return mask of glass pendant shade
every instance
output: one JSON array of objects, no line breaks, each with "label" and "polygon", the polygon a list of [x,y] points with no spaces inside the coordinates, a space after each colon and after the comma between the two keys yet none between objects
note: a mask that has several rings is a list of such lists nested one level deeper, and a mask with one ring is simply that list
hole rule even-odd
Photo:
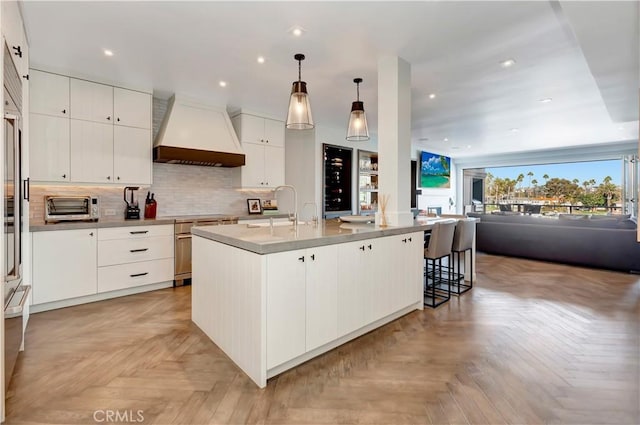
[{"label": "glass pendant shade", "polygon": [[297,81],[293,83],[290,99],[287,119],[286,124],[286,128],[293,129],[299,129],[301,130],[314,128],[314,123],[311,111],[309,97],[306,87],[306,82],[301,81]]},{"label": "glass pendant shade", "polygon": [[359,100],[359,85],[362,81],[361,77],[353,80],[357,85],[357,101],[353,102],[350,115],[347,133],[346,140],[351,141],[367,141],[370,139],[369,135],[367,122],[363,104],[363,102]]},{"label": "glass pendant shade", "polygon": [[303,54],[294,54],[294,59],[298,61],[298,65],[299,76],[298,81],[293,82],[290,99],[286,124],[286,128],[291,129],[303,130],[314,128],[314,124],[311,111],[309,97],[305,81],[301,81],[301,61],[306,58]]}]

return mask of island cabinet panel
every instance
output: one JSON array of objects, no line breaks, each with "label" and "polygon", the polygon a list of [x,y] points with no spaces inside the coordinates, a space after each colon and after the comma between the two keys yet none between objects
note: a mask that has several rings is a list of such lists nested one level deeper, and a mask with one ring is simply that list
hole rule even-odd
[{"label": "island cabinet panel", "polygon": [[267,368],[271,368],[303,354],[306,346],[305,341],[306,328],[305,299],[306,288],[305,275],[305,250],[298,250],[273,254],[269,255],[267,261]]},{"label": "island cabinet panel", "polygon": [[307,255],[305,259],[306,269],[306,350],[309,351],[337,339],[338,318],[337,313],[338,306],[337,271],[338,253],[337,246],[326,246],[307,249]]},{"label": "island cabinet panel", "polygon": [[411,234],[385,237],[342,244],[338,248],[338,336],[346,335],[412,304],[421,299],[422,247],[422,233],[418,232]]},{"label": "island cabinet panel", "polygon": [[267,368],[272,368],[336,339],[337,334],[337,249],[334,245],[300,250],[283,252],[267,255]]},{"label": "island cabinet panel", "polygon": [[256,254],[194,236],[192,240],[192,321],[211,339],[255,382],[263,388],[266,384],[266,322],[265,317],[266,293],[264,280],[266,273],[266,256]]}]

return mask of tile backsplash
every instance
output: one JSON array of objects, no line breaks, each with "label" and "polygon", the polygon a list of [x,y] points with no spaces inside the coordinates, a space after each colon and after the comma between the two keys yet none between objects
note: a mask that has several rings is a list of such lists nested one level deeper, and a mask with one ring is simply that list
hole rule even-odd
[{"label": "tile backsplash", "polygon": [[[138,201],[143,204],[147,191],[153,192],[158,203],[157,216],[201,214],[220,214],[247,215],[247,198],[273,199],[273,193],[269,191],[252,191],[233,189],[232,184],[233,169],[229,168],[208,167],[188,165],[153,163],[153,186],[141,187],[138,193]],[[91,186],[33,185],[31,189],[30,211],[29,215],[35,224],[44,220],[44,195],[90,195],[99,197],[101,217],[108,219],[107,210],[114,210],[116,216],[123,216],[124,212],[123,187]]]}]

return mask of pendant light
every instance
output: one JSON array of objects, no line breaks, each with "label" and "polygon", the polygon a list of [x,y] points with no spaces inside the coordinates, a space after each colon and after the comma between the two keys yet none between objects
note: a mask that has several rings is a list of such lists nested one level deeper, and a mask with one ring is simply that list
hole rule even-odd
[{"label": "pendant light", "polygon": [[352,81],[357,84],[357,100],[353,102],[350,115],[346,140],[351,141],[366,141],[370,139],[368,129],[363,103],[363,102],[359,100],[359,84],[364,80],[361,78],[356,78]]},{"label": "pendant light", "polygon": [[298,67],[299,75],[298,81],[294,81],[292,87],[286,124],[286,128],[291,129],[296,129],[301,130],[314,128],[314,124],[311,112],[309,98],[306,86],[306,82],[301,81],[301,61],[305,59],[305,55],[301,54],[294,55],[294,59],[298,61]]}]

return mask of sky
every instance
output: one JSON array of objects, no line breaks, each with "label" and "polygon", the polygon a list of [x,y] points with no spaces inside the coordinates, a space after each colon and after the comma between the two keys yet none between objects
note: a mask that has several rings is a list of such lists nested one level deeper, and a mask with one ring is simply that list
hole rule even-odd
[{"label": "sky", "polygon": [[543,185],[545,181],[542,177],[544,174],[548,174],[549,178],[564,178],[571,181],[576,177],[579,181],[580,186],[584,180],[596,179],[596,185],[601,183],[606,176],[611,176],[613,184],[620,185],[622,177],[622,160],[608,160],[606,161],[596,161],[538,165],[530,165],[510,167],[500,167],[486,168],[485,170],[490,173],[495,177],[516,179],[520,173],[525,175],[522,185],[528,187],[529,181],[527,174],[530,170],[534,175],[531,179],[536,179],[539,185]]}]

